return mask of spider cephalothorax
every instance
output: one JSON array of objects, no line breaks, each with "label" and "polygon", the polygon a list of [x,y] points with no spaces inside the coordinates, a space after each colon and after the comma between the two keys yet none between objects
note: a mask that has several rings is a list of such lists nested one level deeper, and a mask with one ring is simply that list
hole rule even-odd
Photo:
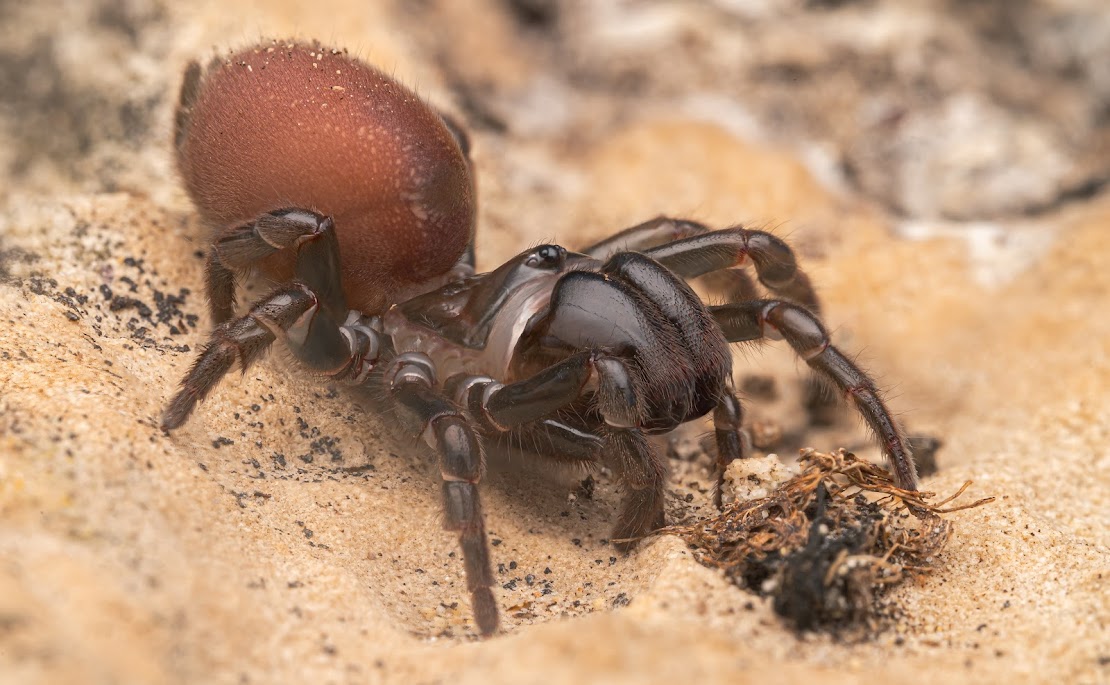
[{"label": "spider cephalothorax", "polygon": [[[191,196],[214,232],[206,285],[217,329],[164,412],[163,428],[176,429],[235,364],[246,368],[280,337],[299,361],[330,379],[378,387],[414,415],[441,468],[445,527],[459,534],[477,626],[486,635],[498,627],[490,559],[477,486],[484,469],[484,442],[516,437],[555,462],[611,466],[626,492],[613,538],[623,548],[662,524],[667,464],[646,439],[712,412],[720,467],[744,455],[741,407],[732,388],[731,343],[781,336],[814,369],[850,398],[878,438],[901,488],[917,488],[908,442],[870,379],[832,344],[817,316],[817,297],[786,243],[765,232],[737,227],[715,231],[690,221],[656,218],[577,253],[552,244],[529,249],[488,274],[473,274],[474,193],[466,139],[461,130],[389,78],[342,52],[307,44],[275,42],[243,50],[203,70],[195,64],[186,72],[175,132],[178,162]],[[233,319],[235,273],[259,268],[281,284],[241,318]],[[728,303],[706,307],[685,281],[707,275]],[[742,267],[749,265],[774,299],[761,299]]]}]

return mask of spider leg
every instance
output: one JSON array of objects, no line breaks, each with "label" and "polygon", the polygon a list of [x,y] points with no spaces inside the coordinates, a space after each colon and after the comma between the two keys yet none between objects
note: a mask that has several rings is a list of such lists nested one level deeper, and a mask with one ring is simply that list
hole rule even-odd
[{"label": "spider leg", "polygon": [[264,317],[275,323],[291,327],[311,305],[299,288],[278,289],[255,306],[249,314],[238,320],[225,323],[214,330],[207,344],[179,385],[179,389],[164,410],[161,427],[165,432],[182,426],[199,401],[203,400],[238,361],[244,371],[266,351],[276,337],[261,321]]},{"label": "spider leg", "polygon": [[261,215],[249,222],[226,229],[215,243],[208,256],[205,274],[205,284],[212,318],[215,323],[223,323],[233,317],[235,293],[235,272],[251,269],[260,261],[282,250],[293,248],[297,250],[297,274],[315,293],[324,306],[338,315],[346,309],[339,278],[339,249],[333,221],[330,217],[304,209],[282,208]]},{"label": "spider leg", "polygon": [[713,418],[715,442],[717,446],[716,485],[713,494],[713,501],[719,510],[722,506],[724,477],[727,466],[734,461],[749,456],[751,451],[746,433],[742,429],[743,410],[729,382],[722,393],[714,410]]},{"label": "spider leg", "polygon": [[819,312],[819,303],[809,278],[797,265],[793,251],[783,240],[767,232],[735,227],[693,235],[643,251],[679,276],[689,279],[723,269],[733,269],[743,266],[749,260],[753,263],[760,283],[777,296],[799,304],[812,311]]},{"label": "spider leg", "polygon": [[482,634],[488,635],[496,631],[498,623],[498,610],[492,591],[494,580],[477,484],[483,475],[485,459],[481,443],[469,419],[450,401],[435,389],[432,362],[422,355],[401,355],[391,372],[386,374],[392,395],[399,403],[414,412],[422,425],[424,441],[437,453],[441,474],[445,529],[457,533],[464,560],[468,589],[476,622]]},{"label": "spider leg", "polygon": [[[171,430],[182,425],[200,400],[209,394],[237,361],[243,371],[261,356],[278,337],[283,338],[291,352],[310,369],[338,380],[361,381],[372,368],[381,347],[380,335],[370,324],[370,320],[356,312],[347,312],[339,280],[338,245],[331,219],[300,210],[281,210],[255,222],[222,239],[214,252],[231,263],[241,265],[249,262],[249,256],[278,250],[271,243],[284,242],[296,250],[296,280],[275,290],[240,319],[223,323],[213,331],[209,341],[163,413],[162,429]],[[346,312],[345,320],[338,319]]]},{"label": "spider leg", "polygon": [[[693,291],[664,267],[643,254],[622,252],[610,258],[602,268],[603,273],[615,275],[641,293],[660,310],[663,319],[673,324],[681,340],[680,349],[672,352],[672,363],[683,364],[678,360],[685,356],[693,366],[701,366],[707,371],[694,386],[695,409],[684,413],[700,414],[712,405],[717,452],[715,503],[720,508],[722,498],[724,474],[729,463],[748,454],[741,430],[742,408],[732,387],[731,358],[719,327],[707,314],[702,302]],[[722,275],[730,271],[743,274],[736,270],[714,272]],[[698,402],[699,397],[707,400],[710,404]]]},{"label": "spider leg", "polygon": [[[609,239],[589,248],[591,255],[608,254],[615,250],[640,250],[687,278],[699,274],[699,280],[712,292],[720,294],[724,302],[738,302],[759,299],[755,285],[743,265],[750,258],[762,283],[775,295],[802,305],[818,316],[821,312],[820,302],[809,278],[797,265],[791,249],[786,243],[764,232],[737,228],[715,231],[693,221],[660,217],[621,232]],[[818,379],[810,377],[807,381],[805,406],[812,422],[819,425],[831,423],[836,399]]]},{"label": "spider leg", "polygon": [[339,380],[361,381],[371,369],[381,345],[377,331],[370,327],[367,319],[353,311],[342,326],[320,305],[315,295],[305,284],[294,282],[276,290],[253,307],[247,315],[216,328],[205,347],[181,382],[178,390],[164,410],[161,427],[168,432],[183,425],[198,403],[208,395],[237,362],[243,372],[260,357],[279,336],[283,338],[291,352],[310,369]]},{"label": "spider leg", "polygon": [[649,443],[643,431],[633,428],[618,428],[608,427],[602,431],[609,449],[613,452],[607,457],[612,460],[621,475],[625,490],[620,513],[612,534],[612,541],[617,550],[628,552],[642,536],[665,525],[664,500],[668,469],[666,458],[658,453]]},{"label": "spider leg", "polygon": [[235,273],[221,262],[217,249],[211,249],[207,255],[204,274],[206,295],[209,303],[209,312],[212,323],[218,325],[229,321],[234,317],[236,280]]},{"label": "spider leg", "polygon": [[[671,263],[691,258],[679,256],[688,251],[718,251],[714,244],[735,242],[736,238],[715,239],[710,237],[733,232],[747,234],[752,250],[750,255],[763,284],[776,295],[803,305],[820,315],[820,304],[808,276],[797,267],[791,250],[785,243],[765,232],[738,228],[715,231],[697,222],[661,216],[624,230],[584,249],[583,254],[602,260],[624,251],[644,252],[685,278],[701,277],[704,284],[730,302],[753,299],[757,296],[754,284],[744,269],[744,252],[731,265],[726,258],[716,266],[693,273],[686,273]],[[781,262],[777,273],[766,273],[759,265],[776,262]],[[688,240],[699,237],[709,238],[704,241]]]},{"label": "spider leg", "polygon": [[[460,400],[487,431],[495,434],[544,419],[592,390],[591,380],[596,380],[596,404],[606,426],[601,433],[598,454],[587,460],[608,459],[620,475],[625,489],[625,497],[613,535],[614,542],[619,549],[626,552],[639,537],[664,524],[663,507],[667,469],[666,461],[653,449],[640,429],[646,410],[638,396],[632,370],[623,359],[596,351],[583,351],[575,354],[540,371],[532,377],[506,385],[487,379],[471,377],[459,385]],[[592,438],[564,435],[566,439],[579,443],[579,452],[585,453]]]},{"label": "spider leg", "polygon": [[730,342],[750,341],[781,335],[810,367],[831,381],[848,396],[871,430],[876,434],[884,454],[890,464],[898,487],[908,490],[917,490],[917,475],[910,445],[901,427],[891,414],[874,383],[866,374],[831,343],[828,333],[817,317],[807,309],[792,303],[775,300],[761,300],[710,307],[710,312]]},{"label": "spider leg", "polygon": [[[658,217],[620,232],[587,248],[583,252],[597,259],[604,259],[622,251],[639,251],[656,258],[670,250],[674,242],[699,236],[711,236],[715,232],[702,224],[693,221],[666,217]],[[793,276],[789,278],[776,274],[762,281],[775,295],[801,304],[820,317],[821,311],[820,302],[808,276],[797,267],[788,247],[776,239],[766,240],[766,232],[749,231],[749,235],[755,235],[755,249],[759,251],[761,242],[771,244],[762,248],[766,254],[762,259],[757,255],[752,258],[758,270],[761,262],[776,261],[785,253],[784,264],[793,266]],[[707,271],[696,278],[710,292],[717,294],[723,302],[738,302],[759,299],[760,295],[747,269],[742,266],[734,266]],[[806,408],[813,423],[828,424],[837,400],[818,379],[811,377],[807,380],[806,395]],[[718,249],[694,242],[676,246],[676,250],[695,250]],[[739,260],[741,265],[745,261],[742,255]]]},{"label": "spider leg", "polygon": [[535,437],[533,454],[564,464],[593,465],[606,458],[621,476],[626,495],[611,540],[617,549],[623,552],[629,551],[642,536],[665,525],[663,503],[667,470],[666,460],[653,449],[643,432],[637,429],[602,428],[599,435],[553,420],[545,420],[523,426],[513,433]]},{"label": "spider leg", "polygon": [[516,427],[510,432],[503,434],[502,443],[511,445],[514,440],[529,453],[566,465],[589,467],[600,463],[606,441],[588,429],[574,426],[571,421],[561,419],[545,419]]},{"label": "spider leg", "polygon": [[604,261],[618,253],[632,251],[640,252],[653,247],[691,236],[708,232],[708,228],[696,222],[660,216],[618,232],[580,251],[598,260]]},{"label": "spider leg", "polygon": [[[457,399],[455,403],[437,389],[432,359],[420,353],[399,354],[383,377],[396,401],[414,413],[423,427],[423,439],[437,452],[442,477],[446,529],[457,533],[464,558],[468,587],[478,628],[485,635],[497,630],[497,607],[492,592],[494,581],[477,485],[484,471],[484,455],[476,426],[494,435],[505,435],[512,429],[525,426],[545,432],[551,444],[572,447],[572,461],[591,462],[598,460],[603,445],[615,447],[629,491],[618,528],[622,537],[634,537],[662,524],[662,500],[666,465],[657,459],[652,471],[641,465],[650,459],[622,445],[625,441],[633,443],[639,431],[618,429],[608,441],[547,418],[579,397],[592,377],[597,374],[604,415],[617,424],[632,425],[638,409],[626,370],[620,360],[602,357],[596,352],[581,352],[543,370],[528,379],[505,385],[487,377],[459,375],[449,379],[445,386]],[[644,448],[653,453],[640,435]],[[468,416],[459,406],[468,408]]]}]

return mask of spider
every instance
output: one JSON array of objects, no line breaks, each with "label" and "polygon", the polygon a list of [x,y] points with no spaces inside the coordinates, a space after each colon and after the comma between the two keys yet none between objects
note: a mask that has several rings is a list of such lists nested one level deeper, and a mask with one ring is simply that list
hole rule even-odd
[{"label": "spider", "polygon": [[[248,368],[278,339],[309,369],[334,381],[376,387],[415,417],[440,466],[445,528],[458,534],[476,626],[486,636],[499,626],[490,557],[479,494],[487,442],[513,440],[556,462],[612,468],[622,482],[623,498],[612,539],[623,551],[664,522],[663,503],[668,467],[647,438],[712,413],[720,469],[747,453],[741,430],[742,410],[732,385],[731,343],[781,336],[808,365],[847,395],[876,435],[902,489],[916,489],[916,474],[908,441],[869,377],[833,345],[817,314],[817,297],[786,243],[767,232],[736,227],[713,231],[693,221],[657,217],[576,253],[551,243],[528,249],[489,273],[475,274],[473,242],[476,208],[468,140],[461,128],[386,75],[344,52],[305,42],[275,41],[246,48],[201,68],[195,61],[186,70],[176,115],[175,144],[178,167],[202,219],[213,229],[204,282],[216,328],[165,409],[162,428],[175,430],[233,367]],[[257,269],[280,284],[241,317],[234,317],[236,275]],[[728,304],[706,307],[686,282],[707,274],[727,295]],[[772,299],[761,299],[742,267],[750,265]]]}]

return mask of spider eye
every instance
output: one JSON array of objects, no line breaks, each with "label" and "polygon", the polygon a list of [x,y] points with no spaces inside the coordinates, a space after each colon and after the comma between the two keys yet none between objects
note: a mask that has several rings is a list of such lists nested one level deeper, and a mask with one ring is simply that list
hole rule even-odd
[{"label": "spider eye", "polygon": [[537,248],[525,261],[526,265],[536,268],[552,269],[556,269],[561,267],[565,261],[566,255],[566,249],[557,245],[544,245]]}]

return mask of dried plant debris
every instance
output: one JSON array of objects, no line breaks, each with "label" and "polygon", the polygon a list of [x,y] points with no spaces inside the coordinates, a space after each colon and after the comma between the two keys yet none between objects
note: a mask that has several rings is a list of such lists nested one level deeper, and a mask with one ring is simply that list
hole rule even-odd
[{"label": "dried plant debris", "polygon": [[662,531],[680,536],[692,547],[698,560],[706,566],[722,569],[735,584],[772,598],[775,611],[799,630],[826,630],[837,633],[861,629],[869,632],[880,628],[883,591],[909,576],[932,571],[951,533],[951,524],[940,515],[985,504],[994,498],[982,499],[966,505],[942,508],[963,494],[970,481],[954,495],[938,503],[930,503],[935,494],[897,489],[887,471],[844,450],[830,454],[804,449],[799,461],[801,472],[775,488],[769,496],[728,504],[719,515],[690,525],[670,527]]}]

